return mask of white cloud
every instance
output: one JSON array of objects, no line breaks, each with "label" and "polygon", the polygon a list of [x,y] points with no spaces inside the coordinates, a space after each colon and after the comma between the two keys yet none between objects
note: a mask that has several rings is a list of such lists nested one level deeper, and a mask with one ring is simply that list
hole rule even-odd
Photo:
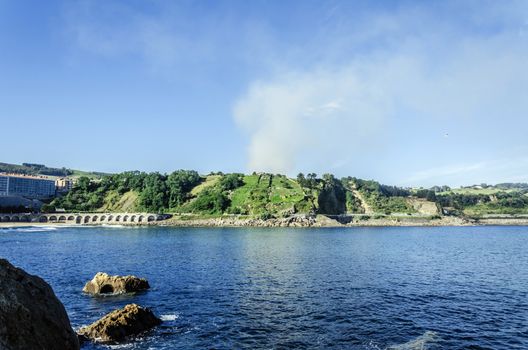
[{"label": "white cloud", "polygon": [[[248,138],[248,170],[254,170],[291,173],[299,171],[329,171],[333,164],[338,164],[341,173],[355,175],[364,165],[372,165],[374,158],[384,161],[386,153],[394,157],[410,154],[415,154],[415,168],[427,166],[416,162],[428,156],[444,163],[432,170],[450,176],[465,172],[477,177],[480,163],[465,165],[464,154],[470,159],[469,149],[478,144],[487,145],[503,144],[509,146],[527,144],[523,140],[497,132],[496,123],[528,127],[526,89],[528,85],[528,43],[519,39],[516,24],[491,31],[462,30],[454,24],[435,18],[435,14],[418,11],[403,12],[392,16],[386,15],[364,19],[363,24],[370,24],[362,35],[350,34],[355,39],[337,37],[321,49],[332,48],[328,56],[335,57],[343,52],[344,43],[359,47],[366,45],[365,39],[378,39],[373,49],[358,49],[348,60],[322,61],[309,67],[299,68],[289,62],[276,75],[251,83],[246,93],[235,102],[233,112],[236,121]],[[416,135],[461,135],[457,138],[438,137],[443,143],[422,136],[424,142],[417,147],[408,137]],[[478,21],[492,25],[497,19],[487,12],[479,14]],[[413,181],[425,181],[431,177],[429,171],[413,175]],[[402,176],[393,176],[387,170],[384,179],[396,181]],[[449,155],[461,164],[453,168]],[[409,13],[420,15],[418,19],[410,19]],[[514,128],[511,133],[519,135],[518,130]]]},{"label": "white cloud", "polygon": [[351,149],[336,150],[344,139],[352,141],[347,146],[359,145],[368,143],[368,139],[379,127],[389,103],[381,91],[347,71],[324,71],[308,74],[290,74],[270,83],[255,82],[250,88],[246,96],[239,101],[234,108],[235,118],[239,125],[251,135],[248,169],[257,171],[290,172],[296,169],[297,161],[317,156],[322,165],[328,164],[328,160],[323,159],[325,155],[338,153],[345,154],[355,151]]},{"label": "white cloud", "polygon": [[222,18],[218,18],[205,14],[199,18],[187,15],[189,10],[182,3],[166,2],[139,3],[108,1],[101,2],[80,0],[67,3],[64,10],[64,18],[67,37],[72,41],[74,49],[111,59],[121,60],[128,56],[136,57],[143,64],[151,70],[165,74],[172,72],[182,64],[188,65],[197,62],[206,62],[214,59],[214,54],[222,45],[216,32],[209,30],[215,26],[221,26]]},{"label": "white cloud", "polygon": [[446,183],[452,183],[454,177],[455,179],[470,174],[475,174],[475,172],[480,171],[485,168],[487,164],[483,162],[471,164],[461,164],[451,165],[429,169],[420,171],[407,178],[407,185],[417,185],[427,183],[441,184]]},{"label": "white cloud", "polygon": [[277,29],[266,14],[244,13],[229,14],[204,11],[200,16],[180,3],[154,2],[149,12],[134,8],[135,3],[78,1],[67,7],[66,16],[69,32],[77,47],[86,52],[113,58],[130,55],[139,57],[151,68],[167,75],[178,69],[208,77],[208,68],[224,72],[227,65],[240,68],[239,81],[252,74],[261,76],[249,82],[246,90],[233,103],[234,120],[247,138],[247,169],[294,174],[298,171],[337,171],[339,175],[365,175],[382,181],[402,183],[405,171],[427,182],[427,176],[419,169],[434,169],[440,172],[456,171],[477,178],[479,171],[467,171],[465,164],[476,164],[478,153],[527,145],[523,130],[528,129],[528,76],[527,3],[522,1],[500,2],[491,1],[469,2],[450,1],[426,5],[405,3],[356,11],[352,2],[346,1],[320,5],[302,5],[299,9],[315,12],[314,17],[297,10],[291,17],[292,24]]},{"label": "white cloud", "polygon": [[[491,184],[503,182],[528,182],[528,157],[524,156],[514,156],[497,159],[490,159],[480,162],[460,164],[455,164],[418,171],[405,179],[402,184],[410,186],[427,186],[449,184],[453,186],[470,185],[475,184],[486,183]],[[479,179],[473,181],[470,179]]]}]

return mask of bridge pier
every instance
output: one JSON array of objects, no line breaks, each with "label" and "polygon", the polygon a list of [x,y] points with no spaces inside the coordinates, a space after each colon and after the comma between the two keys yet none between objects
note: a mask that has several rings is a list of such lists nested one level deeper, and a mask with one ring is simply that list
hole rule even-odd
[{"label": "bridge pier", "polygon": [[170,217],[170,215],[164,214],[140,213],[48,213],[35,214],[27,213],[15,213],[13,214],[0,214],[0,223],[9,222],[22,222],[53,223],[88,224],[92,225],[105,224],[132,224],[130,225],[145,224],[151,222],[164,220]]}]

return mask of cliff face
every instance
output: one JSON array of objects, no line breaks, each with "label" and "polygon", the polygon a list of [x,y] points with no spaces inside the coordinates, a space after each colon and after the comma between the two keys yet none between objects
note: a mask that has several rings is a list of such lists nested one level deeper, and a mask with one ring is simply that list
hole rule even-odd
[{"label": "cliff face", "polygon": [[65,350],[79,349],[78,337],[71,327],[70,322],[63,305],[57,298],[49,285],[39,277],[30,275],[21,269],[15,267],[6,260],[0,258],[0,349],[7,350],[40,350],[44,349]]},{"label": "cliff face", "polygon": [[322,214],[337,215],[346,213],[346,193],[344,189],[340,186],[332,185],[325,185],[321,191],[318,198],[318,212]]}]

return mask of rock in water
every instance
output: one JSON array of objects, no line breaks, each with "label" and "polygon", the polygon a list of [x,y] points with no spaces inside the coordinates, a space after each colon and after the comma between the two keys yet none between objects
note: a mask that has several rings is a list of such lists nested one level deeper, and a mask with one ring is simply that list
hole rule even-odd
[{"label": "rock in water", "polygon": [[79,349],[79,342],[76,334],[72,329],[65,308],[55,295],[52,289],[43,279],[28,274],[24,271],[11,265],[6,259],[0,259],[0,349],[7,350],[58,349]]},{"label": "rock in water", "polygon": [[111,276],[105,273],[98,272],[91,281],[87,282],[83,289],[84,292],[95,295],[102,294],[112,294],[129,293],[147,290],[150,288],[148,281],[145,279],[132,276]]},{"label": "rock in water", "polygon": [[135,304],[127,304],[124,308],[115,310],[94,323],[79,330],[79,335],[84,336],[94,341],[103,342],[116,342],[125,339],[126,337],[139,334],[160,324],[162,321],[153,314],[151,310],[142,307]]}]

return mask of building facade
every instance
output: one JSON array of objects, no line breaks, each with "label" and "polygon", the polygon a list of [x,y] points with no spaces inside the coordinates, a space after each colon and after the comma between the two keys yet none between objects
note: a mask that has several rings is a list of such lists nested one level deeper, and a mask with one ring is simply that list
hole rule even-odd
[{"label": "building facade", "polygon": [[59,192],[67,192],[71,190],[73,186],[73,182],[71,179],[65,178],[60,178],[55,181],[56,190]]},{"label": "building facade", "polygon": [[19,196],[30,199],[39,199],[50,198],[54,196],[56,191],[55,181],[53,180],[41,177],[28,176],[11,174],[0,174],[0,195],[5,196]]},{"label": "building facade", "polygon": [[7,196],[8,194],[8,187],[9,181],[8,183],[8,178],[9,177],[0,175],[0,196]]}]

